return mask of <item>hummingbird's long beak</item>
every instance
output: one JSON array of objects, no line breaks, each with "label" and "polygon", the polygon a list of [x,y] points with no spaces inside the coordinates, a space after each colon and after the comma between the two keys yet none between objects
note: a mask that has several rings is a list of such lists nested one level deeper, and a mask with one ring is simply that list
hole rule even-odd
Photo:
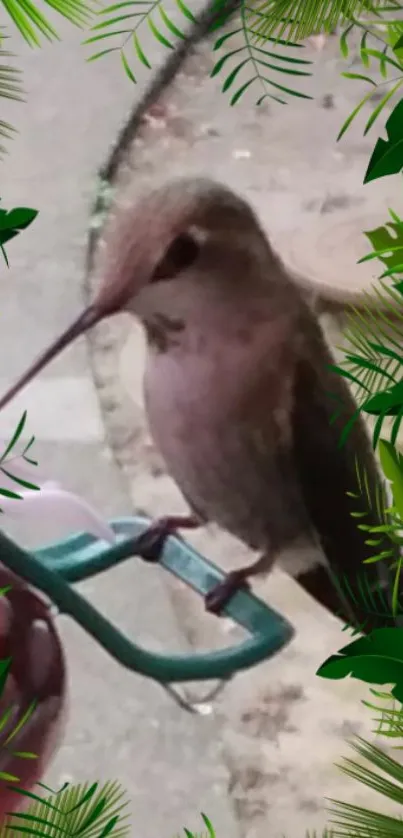
[{"label": "hummingbird's long beak", "polygon": [[100,306],[93,304],[85,309],[79,316],[39,357],[32,365],[0,399],[0,409],[6,406],[23,387],[27,384],[54,358],[66,347],[79,336],[83,334],[100,320],[101,320],[105,313]]}]

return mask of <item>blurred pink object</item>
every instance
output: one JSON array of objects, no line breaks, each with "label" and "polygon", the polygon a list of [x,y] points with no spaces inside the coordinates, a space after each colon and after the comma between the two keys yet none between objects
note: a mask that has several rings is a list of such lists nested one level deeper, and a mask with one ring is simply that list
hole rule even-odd
[{"label": "blurred pink object", "polygon": [[325,46],[328,39],[328,36],[322,33],[320,34],[311,36],[307,39],[311,43],[315,50],[319,52],[323,50]]},{"label": "blurred pink object", "polygon": [[[113,530],[90,504],[79,496],[62,488],[58,482],[48,480],[42,476],[36,466],[30,466],[19,457],[13,457],[12,468],[10,465],[10,473],[21,479],[39,486],[39,490],[23,488],[2,471],[0,478],[0,488],[4,488],[20,494],[20,499],[11,498],[0,496],[0,508],[5,515],[14,519],[37,520],[42,519],[45,531],[47,521],[58,528],[60,537],[65,537],[73,533],[83,531],[91,534],[96,538],[112,543],[116,540]],[[8,470],[8,462],[3,463]]]},{"label": "blurred pink object", "polygon": [[[24,809],[28,801],[12,789],[16,786],[29,791],[42,777],[50,760],[60,741],[66,709],[66,676],[64,656],[61,643],[46,601],[0,563],[0,587],[12,586],[10,591],[0,598],[0,661],[11,657],[11,664],[5,687],[0,698],[0,720],[7,711],[11,711],[5,726],[0,731],[0,770],[19,779],[13,782],[0,778],[0,824],[8,812]],[[7,743],[8,738],[34,701],[36,706],[27,721]],[[19,757],[15,752],[26,752],[36,754],[36,759]]]}]

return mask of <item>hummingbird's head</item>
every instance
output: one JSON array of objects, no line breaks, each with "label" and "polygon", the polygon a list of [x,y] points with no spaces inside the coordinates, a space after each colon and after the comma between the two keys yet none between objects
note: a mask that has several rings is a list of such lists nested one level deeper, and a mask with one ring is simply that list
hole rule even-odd
[{"label": "hummingbird's head", "polygon": [[55,357],[74,340],[106,317],[125,311],[135,314],[145,323],[156,314],[185,318],[208,294],[213,302],[229,292],[233,295],[246,286],[252,274],[259,275],[260,271],[250,271],[254,264],[267,263],[268,258],[275,258],[251,208],[243,199],[221,184],[207,178],[177,178],[151,191],[133,206],[123,208],[116,213],[110,228],[106,233],[101,285],[96,298],[78,317],[42,354],[26,372],[0,400],[0,410]]}]

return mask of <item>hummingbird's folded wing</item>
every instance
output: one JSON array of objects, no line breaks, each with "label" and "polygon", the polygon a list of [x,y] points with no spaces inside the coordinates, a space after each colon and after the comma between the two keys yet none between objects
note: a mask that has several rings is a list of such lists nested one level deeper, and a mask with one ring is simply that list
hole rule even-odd
[{"label": "hummingbird's folded wing", "polygon": [[[362,522],[351,514],[366,509],[365,499],[350,497],[348,493],[359,493],[356,464],[366,477],[372,499],[384,488],[373,451],[363,421],[359,419],[344,445],[340,445],[340,436],[345,423],[356,407],[344,381],[327,367],[316,369],[308,361],[301,361],[297,367],[294,390],[294,403],[292,419],[295,463],[303,497],[312,524],[317,533],[331,571],[338,577],[345,591],[349,585],[362,605],[363,599],[358,579],[364,577],[368,588],[373,591],[381,584],[386,597],[390,599],[392,575],[384,563],[364,564],[371,556],[383,549],[382,545],[376,548],[366,543],[368,536],[357,526]],[[345,418],[331,423],[334,406],[330,393],[336,394],[346,407]],[[383,522],[373,502],[364,523],[376,526]],[[311,580],[313,594],[316,585],[320,587],[321,581]],[[385,535],[385,546],[390,548],[390,542]]]}]

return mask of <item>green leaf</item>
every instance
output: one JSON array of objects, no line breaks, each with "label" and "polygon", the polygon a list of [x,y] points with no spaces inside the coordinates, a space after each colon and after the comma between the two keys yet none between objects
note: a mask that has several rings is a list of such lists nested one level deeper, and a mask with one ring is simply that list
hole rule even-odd
[{"label": "green leaf", "polygon": [[[227,40],[243,31],[243,27],[239,27],[239,28],[228,33],[227,33],[216,40],[213,47],[213,51],[215,51],[222,47]],[[239,48],[244,50],[244,47]]]},{"label": "green leaf", "polygon": [[175,24],[169,18],[161,4],[158,8],[161,17],[166,26],[173,35],[183,40],[186,38],[183,32],[177,28]]},{"label": "green leaf", "polygon": [[386,54],[385,50],[382,51],[374,49],[367,49],[366,51],[367,55],[377,58],[381,64],[385,64],[389,65],[393,67],[401,72],[403,69],[403,64],[399,63],[394,60]]},{"label": "green leaf", "polygon": [[133,39],[135,51],[141,63],[149,69],[151,69],[151,66],[142,49],[137,36],[137,32],[133,32]]},{"label": "green leaf", "polygon": [[[48,41],[60,40],[56,31],[49,22],[46,16],[29,0],[3,0],[4,7],[25,40],[31,47],[40,46],[39,34],[43,35]],[[46,0],[47,5],[54,9],[60,15],[75,25],[81,27],[87,25],[93,14],[90,3],[85,0]]]},{"label": "green leaf", "polygon": [[393,46],[393,50],[395,51],[401,48],[403,48],[403,35],[402,35]]},{"label": "green leaf", "polygon": [[8,498],[17,500],[18,499],[22,499],[21,495],[18,494],[9,490],[8,489],[0,488],[0,495]]},{"label": "green leaf", "polygon": [[403,702],[403,629],[395,627],[378,629],[374,631],[368,636],[362,637],[341,649],[337,654],[330,657],[320,666],[316,674],[322,677],[330,679],[340,679],[349,676],[371,684],[394,684],[392,695],[398,700]]},{"label": "green leaf", "polygon": [[370,65],[370,61],[368,55],[368,51],[366,48],[366,43],[368,35],[368,31],[366,30],[363,35],[361,39],[360,46],[360,54],[361,60],[363,65],[368,68]]},{"label": "green leaf", "polygon": [[8,745],[15,737],[29,720],[33,714],[37,706],[37,701],[35,700],[30,703],[30,704],[26,710],[22,715],[13,729],[5,741],[5,745]]},{"label": "green leaf", "polygon": [[176,0],[176,3],[179,9],[190,22],[195,23],[196,19],[189,9],[182,0]]},{"label": "green leaf", "polygon": [[[343,759],[342,763],[338,766],[344,774],[363,784],[379,794],[401,804],[403,789],[403,768],[400,761],[394,760],[380,748],[359,737],[349,744],[359,756],[360,760]],[[393,817],[355,805],[334,800],[329,800],[333,804],[330,810],[331,824],[335,824],[334,838],[382,838],[401,838],[402,830],[402,821],[400,816]]]},{"label": "green leaf", "polygon": [[231,51],[227,53],[218,60],[215,64],[211,72],[210,76],[215,77],[219,73],[226,62],[235,55],[239,53],[244,51],[243,47]]},{"label": "green leaf", "polygon": [[127,822],[127,802],[124,798],[124,794],[118,784],[109,782],[99,788],[97,782],[88,788],[88,784],[73,785],[65,784],[59,792],[53,792],[45,786],[38,784],[52,796],[42,797],[17,787],[15,791],[32,802],[27,811],[16,813],[10,816],[7,822],[7,829],[12,831],[12,835],[52,836],[57,835],[64,838],[122,838],[129,835],[130,828]]},{"label": "green leaf", "polygon": [[150,15],[147,20],[148,20],[148,24],[151,31],[157,40],[164,46],[170,49],[173,49],[173,45],[166,39],[158,29]]},{"label": "green leaf", "polygon": [[403,223],[397,223],[389,222],[384,225],[369,231],[364,231],[364,235],[368,238],[374,250],[370,253],[360,259],[359,264],[370,259],[377,258],[389,269],[393,269],[397,271],[397,267],[403,262]]},{"label": "green leaf", "polygon": [[210,821],[205,814],[201,813],[201,816],[208,830],[209,838],[216,838],[216,835],[212,825]]},{"label": "green leaf", "polygon": [[367,123],[364,131],[364,135],[366,135],[388,102],[394,95],[396,91],[400,88],[403,83],[403,77],[394,85],[382,99],[374,109]]},{"label": "green leaf", "polygon": [[403,98],[397,104],[386,122],[386,128],[388,140],[378,139],[374,150],[369,162],[365,176],[364,183],[392,174],[397,174],[402,170],[403,166]]},{"label": "green leaf", "polygon": [[8,782],[19,782],[19,777],[6,772],[0,770],[0,780],[2,780]]},{"label": "green leaf", "polygon": [[[250,79],[241,86],[232,97],[230,101],[230,105],[233,106],[238,102],[241,97],[252,84],[254,80],[255,79]],[[260,102],[259,100],[258,105]]]},{"label": "green leaf", "polygon": [[100,58],[109,53],[116,52],[118,48],[110,48],[101,51],[93,55],[86,59],[88,63],[96,60]]},{"label": "green leaf", "polygon": [[390,416],[396,416],[399,412],[403,404],[403,382],[400,382],[392,387],[386,389],[375,394],[364,402],[362,406],[364,411],[369,414],[378,416],[382,414]]},{"label": "green leaf", "polygon": [[349,54],[349,50],[347,38],[352,29],[353,29],[354,25],[352,22],[343,32],[341,35],[339,43],[341,55],[345,58],[347,58]]},{"label": "green leaf", "polygon": [[[307,66],[311,64],[310,60],[297,59],[289,55],[284,51],[269,49],[266,44],[291,48],[304,46],[277,37],[273,38],[261,35],[256,29],[256,22],[260,15],[259,11],[252,9],[246,5],[241,5],[241,27],[219,37],[214,46],[214,51],[231,42],[232,38],[236,37],[234,49],[228,49],[224,55],[218,60],[213,68],[211,75],[216,77],[230,58],[242,53],[244,58],[236,67],[231,70],[222,87],[222,91],[226,92],[232,85],[241,70],[252,70],[253,75],[240,86],[230,100],[231,107],[236,104],[250,86],[257,83],[264,92],[258,98],[256,104],[261,104],[265,99],[269,98],[282,104],[286,103],[285,99],[275,94],[276,89],[287,95],[301,98],[312,99],[310,95],[304,93],[273,81],[266,73],[266,68],[276,74],[281,73],[288,76],[311,76],[311,71],[296,69],[300,66]],[[239,33],[243,34],[243,44],[239,47]]]},{"label": "green leaf", "polygon": [[127,76],[134,83],[136,83],[136,79],[134,75],[131,70],[123,50],[121,50],[121,60],[125,71]]},{"label": "green leaf", "polygon": [[354,119],[364,106],[370,99],[373,95],[375,91],[371,90],[363,98],[350,114],[345,121],[342,126],[337,137],[337,141],[339,141],[343,135],[344,135]]},{"label": "green leaf", "polygon": [[340,75],[345,78],[353,80],[357,80],[366,81],[366,82],[371,84],[372,86],[376,88],[377,87],[376,82],[375,82],[369,77],[365,75],[357,73],[348,72],[344,72]]},{"label": "green leaf", "polygon": [[234,68],[228,76],[225,81],[222,87],[222,91],[225,92],[228,90],[235,80],[237,76],[243,67],[248,63],[248,59],[245,59]]},{"label": "green leaf", "polygon": [[5,467],[0,466],[0,471],[12,480],[13,480],[19,485],[24,488],[32,490],[39,490],[40,487],[13,474],[4,468]]},{"label": "green leaf", "polygon": [[[5,243],[18,235],[23,230],[27,228],[34,220],[39,213],[35,210],[24,207],[20,207],[9,211],[0,208],[0,247],[3,248]],[[3,254],[7,260],[4,249]],[[1,88],[0,95],[1,97]]]},{"label": "green leaf", "polygon": [[27,415],[27,411],[24,411],[15,431],[7,447],[3,454],[0,458],[0,463],[4,462],[4,461],[8,455],[12,450],[19,439],[25,426],[26,419]]},{"label": "green leaf", "polygon": [[397,449],[388,441],[384,439],[380,439],[378,447],[381,465],[386,478],[391,482],[391,488],[396,508],[401,519],[403,522],[403,457]]}]

